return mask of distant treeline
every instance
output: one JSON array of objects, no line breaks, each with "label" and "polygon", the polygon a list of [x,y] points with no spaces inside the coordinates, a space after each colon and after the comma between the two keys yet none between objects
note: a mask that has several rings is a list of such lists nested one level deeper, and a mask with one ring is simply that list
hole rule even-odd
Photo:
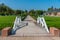
[{"label": "distant treeline", "polygon": [[43,13],[43,11],[41,10],[35,10],[33,9],[29,11],[27,10],[22,11],[24,10],[17,10],[19,9],[16,10],[12,9],[4,4],[3,2],[1,5],[0,3],[0,15],[4,16],[9,15],[42,15]]}]

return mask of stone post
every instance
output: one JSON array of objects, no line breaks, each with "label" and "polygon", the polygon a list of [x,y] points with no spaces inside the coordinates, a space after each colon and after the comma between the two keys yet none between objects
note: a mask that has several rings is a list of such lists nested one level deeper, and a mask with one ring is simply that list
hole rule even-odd
[{"label": "stone post", "polygon": [[11,28],[12,27],[7,27],[3,29],[2,28],[2,32],[1,36],[4,37],[8,36],[10,34]]}]

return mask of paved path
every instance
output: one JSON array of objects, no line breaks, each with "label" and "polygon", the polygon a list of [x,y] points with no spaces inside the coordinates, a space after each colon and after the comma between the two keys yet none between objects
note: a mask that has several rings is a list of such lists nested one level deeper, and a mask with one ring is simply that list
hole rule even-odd
[{"label": "paved path", "polygon": [[36,20],[35,20],[30,16],[29,15],[25,18],[25,22],[26,21],[32,20],[30,21],[36,22]]},{"label": "paved path", "polygon": [[[52,37],[52,36],[41,36],[45,34],[46,35],[48,33],[45,31],[45,29],[42,28],[42,27],[40,27],[34,24],[34,22],[33,21],[28,21],[28,26],[26,26],[18,30],[16,33],[16,35],[15,36],[9,36],[9,37],[0,37],[0,40],[60,40],[60,37]],[[23,34],[25,34],[25,35],[28,34],[28,36],[25,36]],[[30,19],[30,17],[28,16],[29,19]],[[32,36],[30,36],[31,34]],[[25,19],[26,20],[27,18]],[[39,34],[42,34],[42,35]],[[21,35],[19,36],[19,35]],[[32,19],[32,18],[31,18]],[[38,34],[38,35],[37,34]],[[35,36],[34,35],[35,35]],[[40,36],[39,35],[40,35]],[[23,37],[22,37],[23,36]]]},{"label": "paved path", "polygon": [[29,23],[28,24],[28,25],[23,27],[16,31],[16,34],[12,36],[47,36],[45,35],[49,36],[49,35],[45,29],[35,24],[34,22],[36,22],[32,17],[28,15],[26,19],[24,20]]},{"label": "paved path", "polygon": [[58,37],[0,37],[0,40],[60,40],[60,38]]}]

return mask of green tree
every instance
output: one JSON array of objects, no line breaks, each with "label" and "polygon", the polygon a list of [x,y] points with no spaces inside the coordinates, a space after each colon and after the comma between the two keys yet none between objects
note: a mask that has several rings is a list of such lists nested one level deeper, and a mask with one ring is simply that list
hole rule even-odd
[{"label": "green tree", "polygon": [[15,14],[16,12],[16,15],[20,15],[21,17],[22,11],[20,10],[16,10]]},{"label": "green tree", "polygon": [[53,10],[53,6],[50,8],[48,8],[48,11]]},{"label": "green tree", "polygon": [[1,4],[0,5],[0,13],[3,13],[3,15],[7,15],[8,12],[10,16],[11,15],[15,12],[14,11],[3,3]]},{"label": "green tree", "polygon": [[36,15],[43,15],[43,11],[41,10],[36,10]]},{"label": "green tree", "polygon": [[35,15],[35,10],[33,9],[29,11],[29,15],[33,15],[31,16]]}]

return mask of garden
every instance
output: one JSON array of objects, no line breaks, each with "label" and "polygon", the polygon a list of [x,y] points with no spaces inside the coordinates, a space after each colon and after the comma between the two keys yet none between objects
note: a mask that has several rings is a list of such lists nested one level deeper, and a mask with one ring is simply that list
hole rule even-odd
[{"label": "garden", "polygon": [[[44,11],[42,10],[36,10],[32,9],[28,11],[29,10],[23,10],[17,9],[15,10],[11,8],[3,3],[1,4],[0,5],[0,30],[6,27],[13,27],[13,26],[16,16],[20,16],[22,21],[26,18],[27,14],[28,15],[32,16],[36,21],[37,19],[37,17],[43,14]],[[7,9],[8,9],[8,10],[7,11]]]},{"label": "garden", "polygon": [[13,27],[13,26],[16,16],[0,16],[0,30],[6,27]]},{"label": "garden", "polygon": [[52,16],[46,16],[44,17],[47,24],[48,28],[50,27],[54,27],[60,29],[60,17]]},{"label": "garden", "polygon": [[[12,28],[13,27],[16,16],[20,16],[23,21],[27,15],[26,16],[27,12],[25,9],[25,11],[21,10],[17,10],[19,9],[15,10],[7,6],[3,3],[1,4],[0,5],[0,30],[1,30],[6,27],[11,27]],[[7,9],[8,9],[8,10],[7,11]]]}]

